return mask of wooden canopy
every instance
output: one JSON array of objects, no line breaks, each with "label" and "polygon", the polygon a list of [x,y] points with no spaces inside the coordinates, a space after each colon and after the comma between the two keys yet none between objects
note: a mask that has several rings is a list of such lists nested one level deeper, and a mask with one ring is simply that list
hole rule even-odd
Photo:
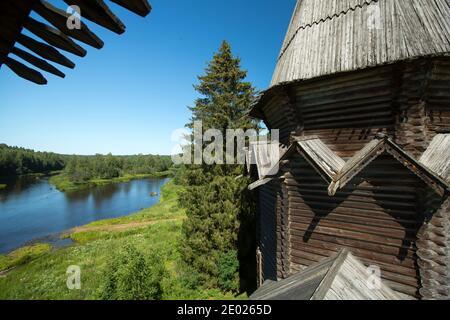
[{"label": "wooden canopy", "polygon": [[[60,49],[81,57],[86,56],[86,50],[78,44],[75,40],[98,49],[102,48],[104,44],[102,40],[90,30],[88,26],[84,23],[85,19],[89,20],[118,34],[122,34],[125,30],[125,26],[103,0],[62,0],[66,3],[60,3],[64,10],[54,6],[45,0],[1,0],[0,5],[0,68],[4,64],[20,77],[41,85],[47,83],[47,79],[41,74],[42,70],[64,78],[65,74],[50,63],[59,64],[69,68],[74,68],[75,64],[58,50]],[[147,0],[111,0],[111,1],[143,17],[147,16],[152,9]],[[67,22],[70,15],[65,9],[71,5],[77,5],[81,11],[81,29],[68,29]],[[38,21],[30,16],[33,11],[46,20],[49,24]],[[45,42],[39,41],[22,33],[24,28]],[[35,54],[30,53],[17,47],[17,42]],[[17,57],[34,67],[31,68],[18,61]]]}]

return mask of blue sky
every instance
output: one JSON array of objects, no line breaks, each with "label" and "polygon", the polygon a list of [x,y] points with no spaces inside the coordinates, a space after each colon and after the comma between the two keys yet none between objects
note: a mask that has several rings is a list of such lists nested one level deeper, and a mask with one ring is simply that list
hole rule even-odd
[{"label": "blue sky", "polygon": [[[296,0],[150,0],[154,10],[145,18],[134,15],[112,3],[111,7],[127,26],[127,31],[120,36],[86,21],[92,30],[104,40],[105,46],[100,50],[83,45],[89,52],[84,59],[66,53],[76,64],[74,71],[58,65],[66,74],[65,80],[45,73],[49,83],[45,86],[39,86],[17,77],[4,65],[0,70],[0,143],[22,146],[42,151],[50,151],[68,154],[91,154],[100,153],[127,154],[148,153],[169,154],[175,145],[170,139],[173,130],[184,127],[190,116],[187,106],[192,105],[197,95],[192,86],[224,39],[231,43],[234,53],[242,59],[242,67],[248,70],[248,79],[259,89],[265,89],[269,85],[278,55]],[[53,3],[61,7],[62,1],[54,0]]]}]

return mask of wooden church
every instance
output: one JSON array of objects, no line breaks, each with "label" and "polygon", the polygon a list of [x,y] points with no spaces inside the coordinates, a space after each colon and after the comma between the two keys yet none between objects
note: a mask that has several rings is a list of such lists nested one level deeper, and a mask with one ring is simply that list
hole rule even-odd
[{"label": "wooden church", "polygon": [[259,284],[287,279],[347,249],[366,266],[379,266],[384,284],[405,298],[428,299],[450,299],[450,4],[447,0],[298,0],[275,70],[271,86],[259,96],[251,112],[252,116],[262,120],[269,129],[280,129],[280,146],[279,170],[269,170],[259,154],[273,148],[251,146],[248,157],[256,160],[247,167],[256,182],[251,186],[258,198],[257,253]]}]

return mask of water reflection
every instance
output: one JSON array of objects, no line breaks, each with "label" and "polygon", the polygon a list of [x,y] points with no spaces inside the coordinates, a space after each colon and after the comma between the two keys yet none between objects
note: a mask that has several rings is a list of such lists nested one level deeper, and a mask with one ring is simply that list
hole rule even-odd
[{"label": "water reflection", "polygon": [[[100,219],[112,218],[130,214],[139,210],[156,204],[159,200],[160,188],[168,179],[155,179],[135,180],[127,183],[111,184],[69,193],[61,193],[49,184],[48,178],[34,178],[29,177],[8,181],[8,189],[0,191],[0,253],[7,252],[36,238],[40,238]],[[157,197],[150,197],[151,192],[159,193]]]}]

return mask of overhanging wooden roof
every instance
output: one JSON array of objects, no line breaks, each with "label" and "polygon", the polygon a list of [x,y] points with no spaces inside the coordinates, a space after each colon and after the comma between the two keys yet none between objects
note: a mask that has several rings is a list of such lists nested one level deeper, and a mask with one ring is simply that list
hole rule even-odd
[{"label": "overhanging wooden roof", "polygon": [[[59,50],[66,51],[83,58],[88,52],[74,40],[98,49],[102,48],[104,44],[102,40],[90,30],[84,22],[86,19],[118,34],[122,34],[126,27],[103,0],[67,0],[61,1],[61,7],[66,8],[70,5],[77,5],[81,11],[81,29],[68,29],[67,22],[69,15],[66,11],[59,8],[44,0],[1,0],[0,5],[0,67],[6,65],[20,77],[41,85],[47,83],[47,79],[42,75],[41,70],[48,72],[61,77],[66,75],[51,63],[59,64],[72,69],[76,65]],[[111,0],[111,1],[143,17],[150,13],[151,7],[146,0]],[[47,21],[47,23],[40,22],[30,16],[33,11]],[[43,41],[36,40],[22,33],[24,28]],[[33,54],[19,48],[15,44],[20,44],[32,52]],[[17,60],[17,57],[33,66],[31,68]]]}]

